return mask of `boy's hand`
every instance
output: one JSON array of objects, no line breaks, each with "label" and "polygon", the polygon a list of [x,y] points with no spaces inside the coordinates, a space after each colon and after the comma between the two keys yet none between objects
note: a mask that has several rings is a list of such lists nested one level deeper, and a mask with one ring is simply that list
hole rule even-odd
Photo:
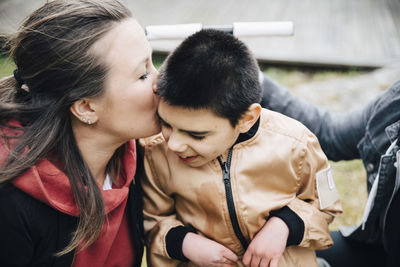
[{"label": "boy's hand", "polygon": [[214,241],[194,233],[187,233],[183,241],[182,248],[183,255],[194,263],[200,266],[205,267],[215,267],[219,266],[223,267],[234,266],[234,262],[238,261],[238,257],[230,250],[224,246]]},{"label": "boy's hand", "polygon": [[271,217],[265,224],[253,239],[250,244],[245,253],[242,260],[245,266],[258,267],[277,267],[280,259],[286,247],[286,244],[289,233],[289,229],[286,224],[283,220],[277,217]]}]

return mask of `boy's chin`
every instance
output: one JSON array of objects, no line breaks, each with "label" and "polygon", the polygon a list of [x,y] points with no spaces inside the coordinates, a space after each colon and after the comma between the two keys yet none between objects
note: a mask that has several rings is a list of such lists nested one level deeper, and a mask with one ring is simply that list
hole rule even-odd
[{"label": "boy's chin", "polygon": [[187,165],[194,168],[198,168],[203,166],[210,162],[212,160],[206,160],[203,158],[199,156],[195,156],[197,157],[192,157],[188,159],[180,159]]}]

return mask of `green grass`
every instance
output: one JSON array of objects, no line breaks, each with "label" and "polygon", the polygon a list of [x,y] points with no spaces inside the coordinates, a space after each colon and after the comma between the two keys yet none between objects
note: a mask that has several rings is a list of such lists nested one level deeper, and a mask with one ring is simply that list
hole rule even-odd
[{"label": "green grass", "polygon": [[166,57],[166,54],[153,54],[152,57],[153,63],[157,70],[158,69],[161,67],[161,66]]},{"label": "green grass", "polygon": [[353,161],[330,162],[333,170],[333,175],[340,197],[343,210],[343,214],[337,217],[330,226],[330,230],[337,230],[339,225],[353,225],[357,224],[361,221],[365,204],[367,199],[366,182],[366,173],[361,160],[351,160]]},{"label": "green grass", "polygon": [[14,69],[15,69],[15,65],[6,57],[0,57],[0,78],[7,76],[12,74]]}]

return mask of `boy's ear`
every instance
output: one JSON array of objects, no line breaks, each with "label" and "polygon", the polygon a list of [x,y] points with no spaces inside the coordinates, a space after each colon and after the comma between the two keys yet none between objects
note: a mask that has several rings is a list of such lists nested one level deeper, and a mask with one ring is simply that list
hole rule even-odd
[{"label": "boy's ear", "polygon": [[248,109],[242,116],[239,120],[238,125],[240,133],[244,133],[250,130],[250,129],[255,123],[258,119],[261,113],[262,108],[259,103],[254,103],[250,105]]},{"label": "boy's ear", "polygon": [[91,104],[90,100],[86,99],[78,99],[70,108],[71,113],[80,121],[86,124],[92,124],[98,121],[98,117],[94,109]]}]

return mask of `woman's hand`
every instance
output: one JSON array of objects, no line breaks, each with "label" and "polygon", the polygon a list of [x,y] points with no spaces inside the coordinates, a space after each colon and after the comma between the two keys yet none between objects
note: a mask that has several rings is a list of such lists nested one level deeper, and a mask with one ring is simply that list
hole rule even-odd
[{"label": "woman's hand", "polygon": [[277,267],[280,259],[286,247],[286,244],[289,233],[289,229],[286,224],[283,220],[277,217],[271,217],[265,224],[253,239],[250,244],[245,253],[242,260],[245,266],[258,267]]},{"label": "woman's hand", "polygon": [[233,267],[238,258],[233,252],[224,246],[212,240],[199,235],[194,233],[187,233],[183,241],[182,249],[184,256],[194,263],[202,267]]}]

